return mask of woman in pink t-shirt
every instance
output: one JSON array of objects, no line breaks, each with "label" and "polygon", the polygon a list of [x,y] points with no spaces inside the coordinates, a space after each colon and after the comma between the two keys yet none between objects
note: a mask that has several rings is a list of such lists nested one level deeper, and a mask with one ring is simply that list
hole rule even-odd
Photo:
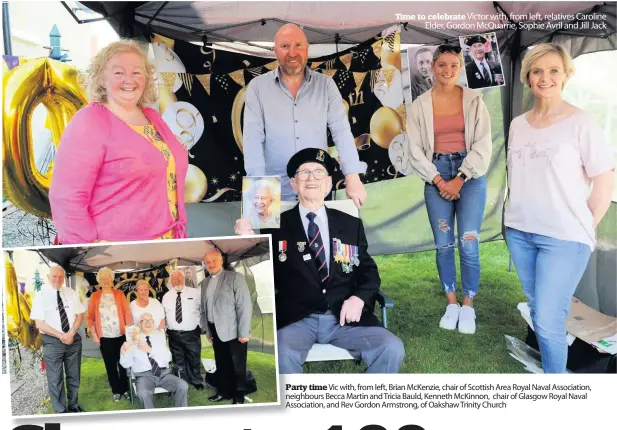
[{"label": "woman in pink t-shirt", "polygon": [[595,243],[595,228],[605,214],[610,204],[614,178],[613,158],[601,130],[587,114],[562,99],[561,92],[566,82],[574,74],[572,59],[562,46],[551,44],[540,44],[527,53],[522,62],[521,81],[530,88],[535,98],[535,105],[531,110],[513,120],[510,127],[507,158],[509,194],[504,217],[507,243],[523,289],[527,297],[535,332],[538,340],[544,373],[565,373],[567,360],[566,320],[569,310],[571,298],[584,272]]},{"label": "woman in pink t-shirt", "polygon": [[146,54],[135,41],[121,40],[106,46],[93,58],[88,74],[88,99],[92,102],[80,110],[71,120],[63,134],[56,157],[49,195],[53,221],[58,231],[58,240],[64,244],[77,244],[101,241],[123,241],[180,238],[186,237],[186,213],[184,205],[184,185],[188,164],[188,153],[156,111],[144,105],[156,101],[156,85],[153,71],[147,60]]}]

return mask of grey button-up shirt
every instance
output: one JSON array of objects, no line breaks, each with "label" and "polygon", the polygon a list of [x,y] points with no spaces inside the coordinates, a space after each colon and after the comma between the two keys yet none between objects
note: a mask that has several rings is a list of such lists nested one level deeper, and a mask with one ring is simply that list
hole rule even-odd
[{"label": "grey button-up shirt", "polygon": [[282,200],[295,200],[295,194],[292,190],[286,172],[286,166],[291,156],[303,148],[319,148],[327,151],[327,129],[329,128],[340,158],[343,174],[366,173],[366,163],[360,161],[340,92],[332,78],[306,68],[303,81],[294,100],[289,90],[279,75],[279,67],[274,70],[253,79],[247,87],[244,112],[243,147],[246,173],[250,176],[279,175],[282,180]]}]

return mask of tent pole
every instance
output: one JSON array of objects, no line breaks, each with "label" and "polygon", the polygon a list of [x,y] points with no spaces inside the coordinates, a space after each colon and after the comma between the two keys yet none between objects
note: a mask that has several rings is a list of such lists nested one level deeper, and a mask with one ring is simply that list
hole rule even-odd
[{"label": "tent pole", "polygon": [[148,27],[151,23],[159,14],[166,6],[169,2],[167,1],[165,2],[163,2],[163,4],[161,6],[150,19],[146,24],[146,27]]},{"label": "tent pole", "polygon": [[8,2],[3,1],[2,6],[2,21],[3,29],[4,51],[4,55],[12,56],[12,48],[10,27],[10,23],[9,6]]}]

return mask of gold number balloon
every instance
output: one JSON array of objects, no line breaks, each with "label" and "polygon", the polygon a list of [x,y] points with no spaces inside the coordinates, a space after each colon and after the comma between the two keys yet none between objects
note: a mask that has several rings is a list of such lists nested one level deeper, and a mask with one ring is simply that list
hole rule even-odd
[{"label": "gold number balloon", "polygon": [[57,148],[61,136],[69,120],[87,101],[83,90],[78,83],[77,69],[61,62],[47,58],[43,58],[29,61],[11,70],[3,78],[3,195],[21,209],[41,217],[52,218],[48,198],[48,194],[53,166],[45,173],[39,172],[34,162],[33,139],[31,127],[33,110],[41,103],[46,107],[50,119],[52,142]]},{"label": "gold number balloon", "polygon": [[232,106],[232,112],[231,116],[232,124],[232,129],[234,138],[241,152],[243,152],[243,136],[241,122],[242,112],[245,102],[246,90],[246,86],[239,91],[235,97],[234,102]]},{"label": "gold number balloon", "polygon": [[26,296],[19,292],[18,284],[14,265],[5,252],[5,293],[6,295],[7,331],[9,338],[16,340],[21,344],[31,349],[36,350],[40,348],[42,344],[42,340],[40,335],[33,322],[30,318],[31,306]]}]

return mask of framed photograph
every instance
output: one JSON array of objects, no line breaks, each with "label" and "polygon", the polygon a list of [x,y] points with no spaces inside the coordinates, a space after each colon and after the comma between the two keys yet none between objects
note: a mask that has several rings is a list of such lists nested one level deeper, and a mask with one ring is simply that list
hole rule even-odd
[{"label": "framed photograph", "polygon": [[459,36],[460,45],[463,50],[465,65],[465,72],[469,88],[473,89],[504,86],[505,80],[496,36],[495,32],[463,36]]},{"label": "framed photograph", "polygon": [[280,207],[281,185],[280,177],[276,176],[266,176],[262,177],[244,177],[242,185],[242,217],[250,220],[253,229],[274,228],[280,228]]}]

